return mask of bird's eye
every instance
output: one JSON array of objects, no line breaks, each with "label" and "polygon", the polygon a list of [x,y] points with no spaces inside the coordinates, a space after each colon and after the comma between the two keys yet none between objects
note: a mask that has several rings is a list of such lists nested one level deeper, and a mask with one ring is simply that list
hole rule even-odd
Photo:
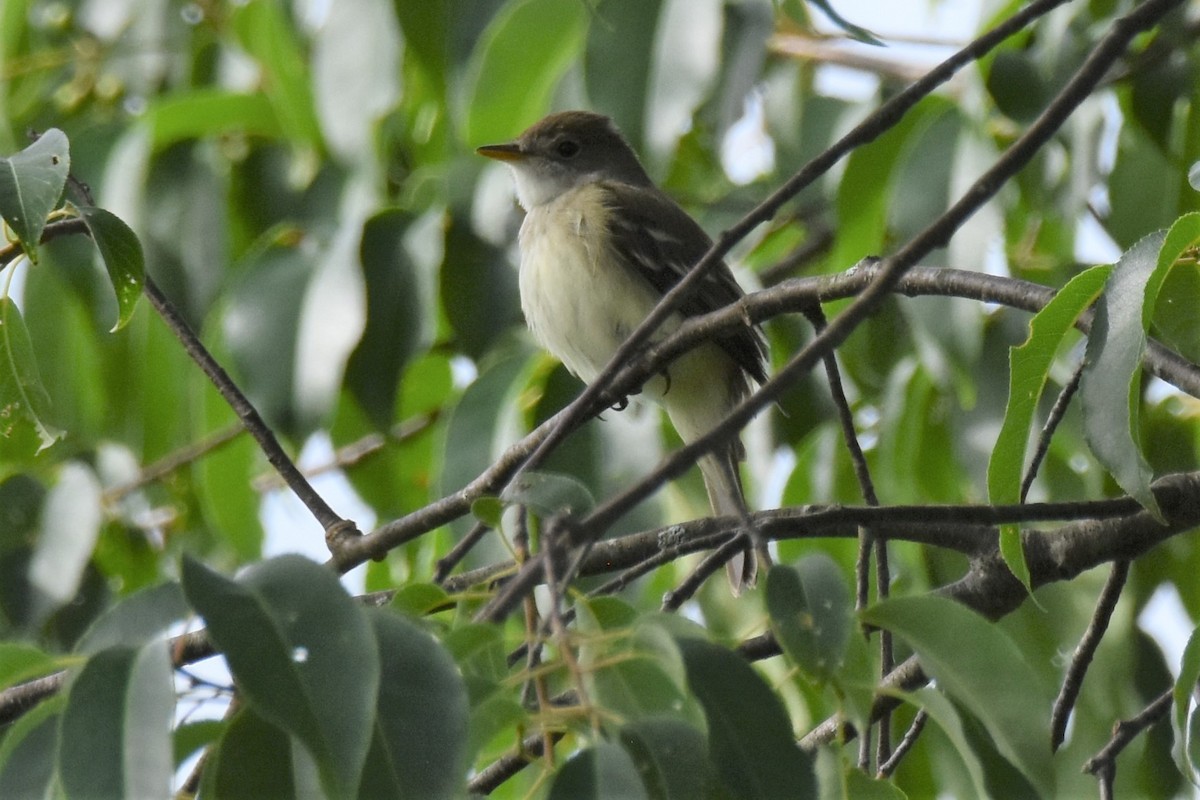
[{"label": "bird's eye", "polygon": [[571,158],[578,154],[580,147],[579,143],[569,138],[558,143],[555,148],[558,155],[564,158]]}]

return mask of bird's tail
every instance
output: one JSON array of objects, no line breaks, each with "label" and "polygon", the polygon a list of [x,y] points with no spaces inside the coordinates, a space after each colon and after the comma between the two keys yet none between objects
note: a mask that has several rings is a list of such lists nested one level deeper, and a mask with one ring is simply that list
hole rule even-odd
[{"label": "bird's tail", "polygon": [[735,597],[740,595],[742,591],[755,585],[761,560],[764,568],[769,566],[769,557],[750,523],[737,463],[736,446],[731,446],[701,458],[699,464],[714,515],[719,516],[735,516],[741,521],[748,535],[746,546],[726,563],[726,569],[732,592]]}]

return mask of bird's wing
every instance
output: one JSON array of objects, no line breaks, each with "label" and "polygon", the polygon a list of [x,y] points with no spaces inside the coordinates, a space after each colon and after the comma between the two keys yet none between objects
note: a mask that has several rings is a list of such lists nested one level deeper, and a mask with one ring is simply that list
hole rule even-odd
[{"label": "bird's wing", "polygon": [[[602,185],[614,249],[621,260],[645,279],[659,292],[665,294],[683,278],[711,247],[711,240],[699,225],[671,199],[654,187],[641,187],[607,181]],[[699,316],[738,301],[745,294],[724,262],[711,269],[697,287],[684,299],[681,310],[685,316]],[[757,326],[744,325],[717,339],[718,343],[748,375],[760,383],[765,381],[765,342]],[[665,226],[655,220],[668,221]]]}]

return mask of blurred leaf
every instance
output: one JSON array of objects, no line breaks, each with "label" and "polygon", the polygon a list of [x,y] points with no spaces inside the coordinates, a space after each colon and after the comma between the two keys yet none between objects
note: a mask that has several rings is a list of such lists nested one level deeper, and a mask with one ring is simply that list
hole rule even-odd
[{"label": "blurred leaf", "polygon": [[211,762],[205,768],[200,792],[202,796],[238,798],[260,797],[281,800],[305,797],[296,787],[293,761],[295,752],[286,733],[257,714],[251,706],[239,710],[225,728]]},{"label": "blurred leaf", "polygon": [[314,108],[307,65],[294,31],[284,15],[282,4],[270,0],[252,0],[236,8],[230,18],[241,45],[264,69],[263,93],[270,102],[287,135],[294,142],[317,150],[321,143],[320,129]]},{"label": "blurred leaf", "polygon": [[795,567],[781,564],[769,571],[766,586],[766,602],[773,629],[785,652],[808,675],[822,683],[834,678],[840,670],[853,627],[853,606],[849,590],[839,568],[827,555],[819,554],[805,558]]},{"label": "blurred leaf", "polygon": [[341,159],[354,163],[368,163],[372,159],[374,124],[396,101],[400,90],[398,79],[401,50],[400,31],[393,9],[393,3],[386,0],[341,0],[329,6],[324,22],[316,32],[312,55],[312,78],[318,116],[328,145]]},{"label": "blurred leaf", "polygon": [[549,800],[601,800],[607,798],[625,798],[629,800],[649,799],[649,795],[637,776],[637,770],[628,753],[617,745],[605,742],[600,742],[595,745],[576,754],[561,767],[555,775],[547,796]]},{"label": "blurred leaf", "polygon": [[76,652],[90,654],[115,646],[138,647],[163,637],[171,626],[188,616],[190,612],[180,585],[175,582],[169,582],[133,594],[123,599],[115,606],[106,610],[89,628],[76,644]]},{"label": "blurred leaf", "polygon": [[29,580],[49,606],[47,611],[72,601],[79,589],[98,537],[103,519],[101,489],[93,470],[78,462],[69,462],[61,467],[56,483],[51,487],[42,510],[38,540],[29,568]]},{"label": "blurred leaf", "polygon": [[489,24],[471,57],[460,108],[465,140],[474,146],[511,140],[543,114],[562,75],[579,55],[586,29],[587,9],[581,4],[556,0],[518,0],[507,4]]},{"label": "blurred leaf", "polygon": [[467,753],[474,754],[480,752],[489,742],[498,737],[505,739],[504,746],[508,747],[512,740],[513,731],[526,722],[527,713],[520,703],[502,687],[472,703],[467,744]]},{"label": "blurred leaf", "polygon": [[309,248],[276,246],[254,257],[244,268],[240,283],[233,288],[223,319],[223,337],[234,364],[239,385],[271,426],[293,433],[299,428],[299,419],[294,400],[295,376],[301,306],[315,267],[316,254]]},{"label": "blurred leaf", "polygon": [[7,548],[26,544],[30,540],[46,495],[45,487],[36,479],[27,473],[18,473],[0,480],[0,552]]},{"label": "blurred leaf", "polygon": [[708,725],[709,755],[726,789],[741,798],[813,797],[817,790],[810,756],[796,746],[789,719],[780,699],[742,657],[724,648],[701,639],[684,637],[678,640],[686,668],[689,685],[703,707]]},{"label": "blurred leaf", "polygon": [[467,623],[455,627],[446,634],[443,642],[465,675],[485,678],[493,682],[503,680],[508,672],[505,646],[500,630],[494,626],[476,623]]},{"label": "blurred leaf", "polygon": [[1195,299],[1200,296],[1200,264],[1189,258],[1181,258],[1169,271],[1163,282],[1154,310],[1153,333],[1191,362],[1200,362],[1200,326],[1195,325]]},{"label": "blurred leaf", "polygon": [[0,420],[0,460],[20,463],[49,446],[62,435],[45,421],[50,405],[50,399],[40,380],[28,332],[17,307],[9,297],[0,297],[0,409],[5,410]]},{"label": "blurred leaf", "polygon": [[388,606],[393,609],[413,617],[421,617],[450,604],[450,596],[442,587],[432,583],[418,582],[409,582],[397,589]]},{"label": "blurred leaf", "polygon": [[371,217],[363,228],[360,255],[366,290],[366,325],[359,343],[348,361],[345,382],[373,423],[381,430],[393,424],[400,378],[409,359],[415,355],[423,343],[427,312],[422,306],[421,273],[404,246],[403,238],[411,222],[410,214],[390,209]]},{"label": "blurred leaf", "polygon": [[536,513],[546,518],[563,515],[569,518],[585,516],[595,505],[594,498],[586,486],[571,476],[537,471],[526,471],[504,488],[500,499],[508,503],[527,506]]},{"label": "blurred leaf", "polygon": [[864,43],[883,47],[883,42],[879,41],[871,32],[862,27],[848,21],[838,14],[829,0],[807,0],[822,10],[834,24],[847,33],[851,38]]},{"label": "blurred leaf", "polygon": [[468,716],[467,696],[463,682],[451,657],[428,633],[397,614],[380,610],[370,615],[378,641],[382,670],[372,750],[359,791],[361,795],[373,797],[451,798],[457,796],[466,771]]},{"label": "blurred leaf", "polygon": [[1028,51],[1005,49],[997,53],[992,61],[986,80],[987,89],[1000,111],[1017,122],[1030,122],[1035,118],[1045,104],[1048,92],[1045,82],[1032,56]]},{"label": "blurred leaf", "polygon": [[239,133],[274,138],[283,136],[283,129],[268,96],[261,93],[234,93],[222,88],[206,87],[158,98],[150,104],[142,118],[142,124],[147,127],[153,148],[164,148],[177,142],[231,133]]},{"label": "blurred leaf", "polygon": [[1180,255],[1200,240],[1200,214],[1189,214],[1179,219],[1165,235],[1161,232],[1148,235],[1121,257],[1097,306],[1095,319],[1087,347],[1087,362],[1080,386],[1088,444],[1119,485],[1157,518],[1162,517],[1150,488],[1153,472],[1142,455],[1138,439],[1141,378],[1141,360],[1159,291],[1168,272]]},{"label": "blurred leaf", "polygon": [[482,523],[496,530],[501,528],[505,504],[499,497],[487,496],[475,499],[471,505],[471,514]]},{"label": "blurred leaf", "polygon": [[1111,211],[1104,220],[1105,229],[1122,249],[1130,249],[1148,232],[1168,226],[1177,215],[1180,201],[1180,167],[1167,158],[1137,127],[1123,126],[1119,137],[1116,158],[1108,183]]},{"label": "blurred leaf", "polygon": [[50,128],[24,150],[7,158],[0,158],[0,216],[13,229],[27,255],[34,262],[38,261],[36,251],[49,214],[57,206],[70,170],[69,144],[66,135],[56,128]]},{"label": "blurred leaf", "polygon": [[43,702],[7,726],[3,737],[0,741],[0,796],[8,798],[42,798],[55,796],[52,791],[61,791],[56,770],[58,763],[60,717],[67,698],[59,695]]},{"label": "blurred leaf", "polygon": [[907,795],[886,779],[872,778],[859,769],[850,769],[846,776],[846,796],[860,800],[906,800]]},{"label": "blurred leaf", "polygon": [[647,112],[648,79],[664,0],[601,0],[592,11],[594,16],[589,25],[583,67],[588,97],[596,109],[613,118],[631,143],[638,144],[643,141],[645,116]]},{"label": "blurred leaf", "polygon": [[1175,732],[1175,743],[1174,752],[1176,763],[1180,770],[1193,784],[1197,784],[1197,772],[1193,757],[1196,745],[1194,727],[1188,724],[1188,717],[1195,688],[1200,678],[1200,628],[1194,628],[1183,652],[1178,678],[1175,682],[1173,690],[1173,708],[1172,725]]},{"label": "blurred leaf", "polygon": [[0,688],[7,688],[28,679],[53,672],[57,663],[47,654],[32,645],[10,642],[0,642]]},{"label": "blurred leaf", "polygon": [[1170,153],[1172,148],[1171,141],[1178,105],[1194,82],[1193,65],[1182,59],[1166,58],[1132,71],[1131,78],[1130,106],[1133,112],[1132,117],[1141,126],[1163,153]]},{"label": "blurred leaf", "polygon": [[985,779],[984,771],[979,756],[967,737],[962,725],[962,721],[955,707],[943,694],[932,688],[923,688],[911,693],[897,693],[897,696],[907,699],[924,710],[946,735],[954,747],[956,753],[968,774],[977,797],[985,798],[990,795]]},{"label": "blurred leaf", "polygon": [[947,599],[931,595],[891,598],[861,612],[862,622],[883,627],[902,637],[916,652],[926,673],[981,721],[1000,753],[1037,787],[1043,796],[1054,796],[1054,773],[1050,759],[1049,736],[1049,709],[1052,703],[1039,676],[1026,662],[1015,642],[997,627],[977,613]]},{"label": "blurred leaf", "polygon": [[240,688],[253,708],[303,741],[319,768],[322,786],[331,796],[349,796],[357,788],[370,741],[380,674],[378,646],[362,609],[349,598],[333,573],[300,556],[284,556],[253,565],[234,583],[187,556],[183,563],[183,587],[192,606],[205,618],[210,636],[225,656]]},{"label": "blurred leaf", "polygon": [[228,726],[228,720],[203,719],[181,724],[174,730],[172,738],[173,742],[173,761],[177,770],[188,758],[202,749],[216,744]]},{"label": "blurred leaf", "polygon": [[[259,512],[262,496],[255,486],[255,479],[262,475],[266,462],[254,439],[244,431],[238,417],[206,377],[194,371],[187,379],[191,395],[200,406],[199,413],[188,414],[193,427],[192,436],[199,442],[221,434],[232,426],[241,431],[231,440],[210,451],[191,466],[197,500],[207,525],[232,551],[240,562],[248,562],[261,557],[265,533]],[[209,346],[219,362],[224,361],[225,352],[210,339]]]},{"label": "blurred leaf", "polygon": [[127,324],[142,293],[144,281],[144,260],[141,245],[135,233],[121,220],[110,212],[97,207],[81,206],[78,210],[88,229],[107,271],[117,299],[118,318],[111,330],[115,332]]},{"label": "blurred leaf", "polygon": [[453,220],[446,231],[444,260],[439,275],[439,285],[441,306],[456,335],[458,348],[472,358],[480,358],[493,348],[502,334],[521,322],[517,275],[505,251],[489,244],[474,234],[466,225]]},{"label": "blurred leaf", "polygon": [[688,720],[683,663],[679,650],[669,635],[658,626],[640,626],[635,631],[621,630],[622,624],[604,624],[605,604],[587,602],[576,605],[579,630],[585,635],[579,657],[591,701],[625,721],[667,716]]},{"label": "blurred leaf", "polygon": [[713,766],[706,758],[707,746],[704,734],[693,725],[675,718],[658,718],[650,717],[626,724],[620,729],[619,742],[632,759],[642,783],[654,800],[690,800],[717,796],[719,784]]},{"label": "blurred leaf", "polygon": [[155,642],[141,649],[113,647],[94,654],[71,685],[67,706],[62,716],[59,773],[67,798],[124,797],[160,797],[168,795],[172,774],[170,730],[174,707],[172,672],[165,642]]},{"label": "blurred leaf", "polygon": [[[989,500],[996,504],[1020,503],[1020,488],[1024,477],[1026,448],[1035,414],[1057,351],[1078,317],[1095,300],[1112,269],[1101,265],[1081,273],[1074,278],[1031,320],[1029,338],[1021,345],[1010,349],[1010,386],[1008,403],[1001,429],[993,449],[988,468]],[[1029,588],[1029,576],[1019,538],[1019,525],[1006,525],[1001,527],[1001,546],[1006,562],[1015,575]]]}]

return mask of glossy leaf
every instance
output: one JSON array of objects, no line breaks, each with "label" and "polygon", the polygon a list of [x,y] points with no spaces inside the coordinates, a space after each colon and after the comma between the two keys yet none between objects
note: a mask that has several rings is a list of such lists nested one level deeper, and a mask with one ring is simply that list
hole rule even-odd
[{"label": "glossy leaf", "polygon": [[357,788],[370,741],[380,675],[378,644],[364,613],[346,594],[333,573],[300,556],[284,556],[254,565],[235,583],[189,558],[184,559],[183,586],[190,603],[205,618],[210,636],[224,654],[242,693],[262,717],[299,738],[319,767],[322,787],[332,795],[347,795]]},{"label": "glossy leaf", "polygon": [[169,735],[174,708],[172,672],[165,643],[157,642],[140,649],[124,647],[109,648],[92,656],[72,684],[60,729],[59,772],[67,798],[122,797],[152,797],[168,795],[173,770]]},{"label": "glossy leaf", "polygon": [[60,130],[52,128],[43,133],[37,140],[21,151],[7,158],[0,158],[0,215],[16,234],[24,250],[33,261],[37,261],[36,251],[49,214],[57,206],[70,170],[69,144],[66,135]]},{"label": "glossy leaf", "polygon": [[118,317],[111,330],[115,332],[127,324],[142,293],[144,281],[144,258],[140,242],[134,232],[115,215],[101,208],[84,206],[77,209],[86,224],[106,269],[117,299]]},{"label": "glossy leaf", "polygon": [[50,399],[40,379],[28,333],[19,310],[9,297],[0,297],[0,407],[5,413],[0,419],[0,455],[6,460],[24,460],[50,445],[62,435],[46,421],[50,405]]},{"label": "glossy leaf", "polygon": [[725,788],[740,798],[808,797],[816,794],[816,785],[810,757],[796,746],[789,720],[780,700],[742,657],[724,648],[700,639],[683,637],[678,640],[686,669],[689,686],[702,705],[708,725],[709,755]]},{"label": "glossy leaf", "polygon": [[649,800],[649,796],[639,780],[636,769],[628,753],[617,745],[605,742],[601,742],[593,747],[579,752],[560,768],[555,776],[547,796],[549,800],[599,800],[618,797],[630,800]]},{"label": "glossy leaf", "polygon": [[979,614],[949,600],[930,595],[889,599],[865,610],[861,615],[864,622],[886,628],[901,637],[915,650],[925,671],[983,723],[999,752],[1046,796],[1053,796],[1054,774],[1050,760],[1049,733],[1050,698],[1040,678],[1025,660],[1015,642]]},{"label": "glossy leaf", "polygon": [[780,565],[772,569],[767,575],[766,600],[773,630],[788,656],[808,675],[822,682],[830,680],[839,672],[853,628],[853,605],[849,590],[838,566],[827,556],[820,554],[807,557],[795,567]]},{"label": "glossy leaf", "polygon": [[[1031,319],[1029,337],[1023,344],[1010,350],[1010,389],[1004,419],[988,464],[988,489],[991,502],[999,504],[1020,503],[1020,488],[1024,477],[1026,448],[1033,422],[1056,353],[1079,315],[1093,302],[1111,272],[1111,267],[1100,266],[1080,273],[1058,292],[1053,299]],[[1009,567],[1028,588],[1029,576],[1019,538],[1019,526],[1009,525],[1001,528],[1001,550]]]}]

